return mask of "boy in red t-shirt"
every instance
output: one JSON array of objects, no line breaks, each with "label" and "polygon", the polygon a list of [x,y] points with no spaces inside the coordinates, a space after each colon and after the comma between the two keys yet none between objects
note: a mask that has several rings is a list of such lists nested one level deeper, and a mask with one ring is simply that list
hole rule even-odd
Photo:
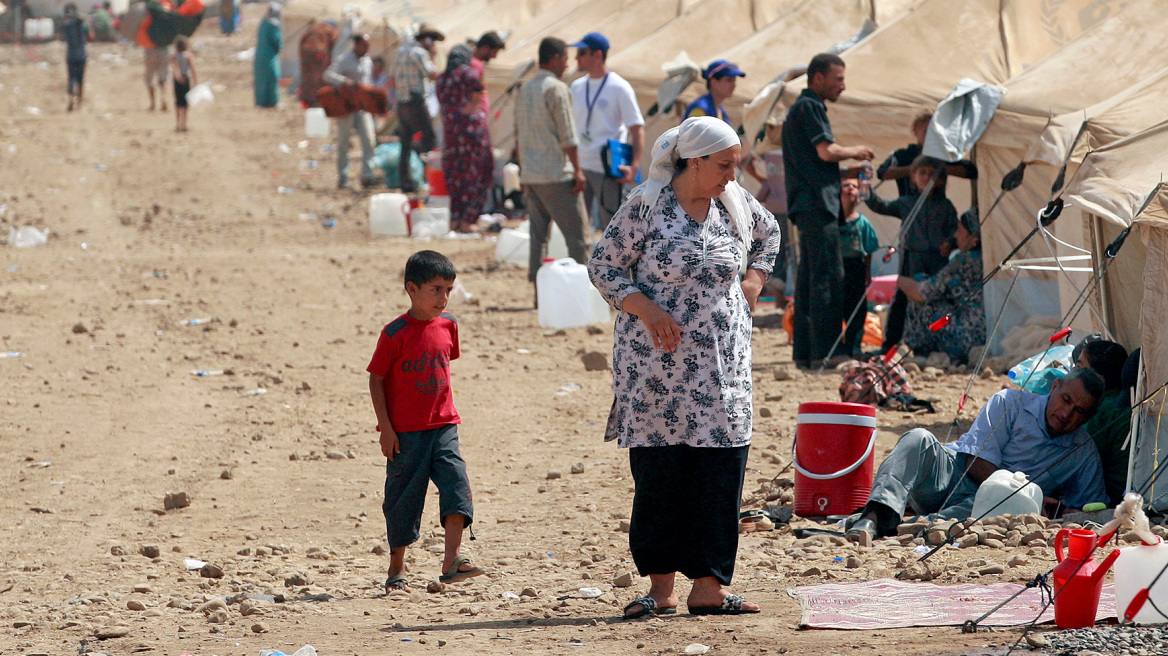
[{"label": "boy in red t-shirt", "polygon": [[372,359],[368,366],[370,393],[377,419],[382,453],[388,458],[383,507],[391,552],[386,591],[410,591],[404,572],[405,548],[418,539],[428,480],[433,480],[439,491],[440,517],[445,530],[445,549],[440,582],[453,583],[486,573],[459,552],[464,527],[473,522],[472,497],[464,459],[460,456],[456,429],[461,420],[454,406],[449,373],[450,361],[460,356],[456,318],[444,311],[456,277],[454,266],[443,254],[427,250],[414,253],[405,264],[405,288],[411,299],[411,309],[384,327]]}]

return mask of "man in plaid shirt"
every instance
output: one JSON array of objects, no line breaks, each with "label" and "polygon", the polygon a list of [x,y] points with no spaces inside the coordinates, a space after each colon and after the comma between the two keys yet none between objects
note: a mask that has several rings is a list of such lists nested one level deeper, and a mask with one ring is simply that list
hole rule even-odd
[{"label": "man in plaid shirt", "polygon": [[423,22],[413,40],[407,40],[396,54],[392,68],[397,104],[398,131],[401,147],[399,162],[399,178],[402,191],[408,193],[416,191],[415,183],[409,174],[414,135],[421,132],[420,152],[428,152],[436,146],[436,138],[430,114],[425,104],[425,100],[430,84],[438,76],[432,57],[436,50],[436,42],[444,40],[445,35]]},{"label": "man in plaid shirt", "polygon": [[571,258],[580,263],[587,262],[588,250],[584,232],[586,214],[582,192],[586,183],[585,173],[579,165],[577,131],[572,114],[572,99],[569,86],[560,79],[568,65],[567,44],[560,39],[548,37],[542,40],[539,47],[539,71],[519,89],[517,101],[515,131],[525,203],[529,209],[530,229],[529,278],[534,285],[550,230],[550,222],[554,221],[561,229]]}]

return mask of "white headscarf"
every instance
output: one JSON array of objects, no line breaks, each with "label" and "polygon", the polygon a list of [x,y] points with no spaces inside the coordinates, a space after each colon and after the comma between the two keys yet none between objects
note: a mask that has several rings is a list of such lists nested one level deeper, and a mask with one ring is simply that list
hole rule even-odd
[{"label": "white headscarf", "polygon": [[[713,117],[694,117],[686,120],[678,127],[668,130],[657,139],[652,149],[652,160],[647,181],[632,191],[631,195],[641,194],[644,211],[651,211],[664,187],[670,184],[674,176],[678,160],[707,156],[741,144],[738,134],[724,121]],[[749,243],[752,234],[749,211],[744,190],[736,182],[731,181],[719,198],[729,213],[740,241],[745,245]]]}]

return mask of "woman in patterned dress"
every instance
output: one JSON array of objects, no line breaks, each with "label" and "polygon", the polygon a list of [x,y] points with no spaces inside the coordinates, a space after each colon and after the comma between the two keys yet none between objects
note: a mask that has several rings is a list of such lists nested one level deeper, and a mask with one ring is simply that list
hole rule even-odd
[{"label": "woman in patterned dress", "polygon": [[[912,277],[902,276],[898,278],[898,286],[909,299],[905,326],[904,343],[913,349],[914,354],[923,357],[934,351],[946,352],[954,363],[965,363],[972,347],[986,344],[986,327],[982,291],[980,286],[983,273],[980,247],[979,222],[976,212],[971,211],[961,215],[955,236],[960,252],[936,274],[929,276]],[[929,330],[932,324],[946,315],[951,316],[948,325],[935,332]]]},{"label": "woman in patterned dress", "polygon": [[443,123],[444,145],[442,153],[442,166],[451,201],[451,228],[463,232],[473,232],[484,205],[494,166],[486,114],[481,108],[482,80],[470,64],[472,54],[468,46],[458,45],[449,52],[445,72],[437,78],[436,91],[440,104]]},{"label": "woman in patterned dress", "polygon": [[614,330],[613,380],[614,400],[604,438],[628,449],[635,486],[629,545],[640,574],[650,576],[650,592],[625,606],[625,618],[676,612],[675,576],[678,571],[695,582],[685,604],[692,614],[734,614],[759,612],[758,606],[728,592],[737,549],[739,506],[752,427],[751,312],[780,247],[780,231],[772,215],[734,181],[741,148],[738,136],[725,122],[710,117],[691,118],[656,140],[648,182],[634,190],[607,227],[588,264],[591,281],[619,313]]}]

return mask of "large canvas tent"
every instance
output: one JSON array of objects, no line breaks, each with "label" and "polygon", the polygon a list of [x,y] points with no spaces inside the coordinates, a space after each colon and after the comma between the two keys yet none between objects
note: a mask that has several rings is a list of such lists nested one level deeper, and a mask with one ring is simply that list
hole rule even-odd
[{"label": "large canvas tent", "polygon": [[[1153,480],[1153,472],[1168,456],[1168,425],[1164,421],[1166,392],[1161,387],[1168,379],[1168,297],[1163,282],[1168,279],[1168,189],[1162,183],[1168,170],[1168,121],[1162,123],[1098,149],[1085,157],[1077,177],[1068,188],[1067,198],[1093,217],[1118,229],[1132,227],[1133,231],[1116,259],[1135,258],[1141,266],[1142,281],[1132,281],[1142,294],[1129,289],[1115,299],[1116,303],[1138,313],[1143,367],[1137,397],[1152,396],[1137,414],[1139,430],[1132,444],[1132,486],[1145,493],[1145,501],[1158,511],[1168,510],[1168,476],[1162,472]],[[1139,251],[1129,252],[1133,241],[1143,246],[1141,263]]]},{"label": "large canvas tent", "polygon": [[[1006,94],[976,148],[976,160],[984,183],[978,186],[979,207],[987,209],[997,204],[991,215],[983,216],[983,245],[986,263],[998,264],[1035,225],[1035,215],[1059,189],[1051,190],[1062,165],[1030,167],[1026,172],[1023,185],[1004,194],[997,183],[1024,159],[1053,115],[1079,111],[1123,91],[1148,75],[1146,62],[1155,60],[1161,47],[1152,39],[1130,38],[1138,29],[1158,33],[1168,26],[1168,17],[1155,10],[1160,3],[1153,0],[1134,0],[1005,84]],[[1015,325],[1020,325],[1037,316],[1058,317],[1065,316],[1090,278],[1081,263],[1069,261],[1042,265],[1047,269],[1021,271],[1016,282],[1011,275],[999,276],[985,287],[987,318],[992,324],[999,312],[1003,314],[997,340]],[[1083,233],[1083,218],[1076,206],[1066,208],[1051,231],[1067,245],[1059,246],[1052,240],[1035,239],[1018,254],[1023,258],[1075,256],[1075,249],[1090,250],[1090,233]],[[1085,333],[1100,329],[1117,338],[1099,308],[1088,306],[1091,311],[1077,312],[1071,325]],[[1129,328],[1122,337],[1130,344],[1135,335]]]}]

